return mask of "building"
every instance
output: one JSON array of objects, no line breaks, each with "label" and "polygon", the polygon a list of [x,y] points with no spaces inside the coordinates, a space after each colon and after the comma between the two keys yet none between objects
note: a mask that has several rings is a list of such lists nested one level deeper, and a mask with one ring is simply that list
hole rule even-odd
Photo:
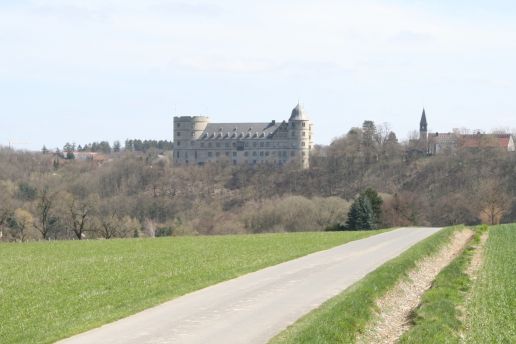
[{"label": "building", "polygon": [[473,149],[476,148],[501,148],[512,153],[516,150],[513,136],[510,134],[485,134],[479,133],[471,135],[469,134],[461,134],[457,129],[450,133],[428,133],[427,126],[428,125],[425,111],[424,108],[420,122],[420,136],[416,145],[422,153],[433,155],[441,153],[451,152],[459,148]]},{"label": "building", "polygon": [[174,163],[178,165],[187,165],[191,164],[202,165],[209,162],[218,161],[228,161],[234,164],[248,164],[252,165],[266,163],[282,165],[292,162],[298,162],[302,168],[309,168],[309,156],[313,148],[313,125],[301,105],[297,104],[293,110],[288,121],[281,122],[273,120],[266,123],[211,123],[208,117],[202,116],[186,116],[174,117]]},{"label": "building", "polygon": [[465,148],[494,148],[498,147],[513,153],[516,149],[514,139],[511,134],[482,134],[478,133],[471,135],[462,135],[461,140],[461,145]]}]

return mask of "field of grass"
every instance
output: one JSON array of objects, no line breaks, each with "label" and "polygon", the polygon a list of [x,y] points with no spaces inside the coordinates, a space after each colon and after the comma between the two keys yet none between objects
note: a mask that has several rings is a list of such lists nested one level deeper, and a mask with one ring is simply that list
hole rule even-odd
[{"label": "field of grass", "polygon": [[423,295],[420,306],[413,312],[413,326],[400,338],[399,343],[406,344],[435,343],[460,343],[463,324],[460,319],[462,315],[459,309],[463,306],[467,292],[471,286],[471,280],[466,271],[484,230],[483,228],[478,228],[475,232],[473,239],[468,243],[464,251],[439,273],[433,283],[431,288]]},{"label": "field of grass", "polygon": [[489,236],[485,250],[485,262],[471,290],[472,294],[470,300],[467,304],[466,338],[465,343],[516,343],[516,224],[491,227],[489,231]]},{"label": "field of grass", "polygon": [[375,301],[389,290],[414,267],[418,260],[434,253],[448,241],[456,228],[447,228],[417,244],[396,258],[388,262],[369,274],[363,279],[339,295],[325,303],[317,309],[311,312],[272,340],[271,343],[291,343],[295,344],[310,343],[354,343],[357,334],[363,331],[369,321],[374,317]]},{"label": "field of grass", "polygon": [[22,244],[0,244],[0,343],[49,343],[120,318],[192,291],[253,271],[317,251],[382,232],[378,231],[344,232],[273,234],[209,237],[182,237],[172,238],[93,241],[45,242]]}]

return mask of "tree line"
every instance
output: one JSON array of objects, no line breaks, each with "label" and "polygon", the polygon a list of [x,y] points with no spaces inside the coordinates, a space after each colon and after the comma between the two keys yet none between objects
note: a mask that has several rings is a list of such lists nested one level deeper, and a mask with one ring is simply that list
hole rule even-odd
[{"label": "tree line", "polygon": [[101,165],[76,160],[70,163],[56,165],[52,155],[0,148],[0,235],[4,241],[106,238],[194,234],[254,233],[274,231],[345,230],[413,225],[443,226],[462,223],[469,224],[507,222],[516,222],[516,154],[499,149],[460,149],[434,156],[410,154],[412,142],[399,142],[388,126],[366,121],[362,127],[353,129],[327,146],[316,146],[312,155],[309,169],[301,170],[295,165],[280,167],[271,165],[237,166],[224,162],[214,163],[203,166],[173,166],[169,155],[158,155],[153,149],[138,151],[124,149]]}]

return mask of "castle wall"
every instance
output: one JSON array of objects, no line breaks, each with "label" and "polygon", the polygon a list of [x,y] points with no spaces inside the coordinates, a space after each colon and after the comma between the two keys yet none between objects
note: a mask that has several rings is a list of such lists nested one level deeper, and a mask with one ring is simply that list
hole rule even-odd
[{"label": "castle wall", "polygon": [[281,165],[296,161],[304,168],[309,167],[309,156],[313,146],[313,126],[308,120],[302,121],[296,121],[278,127],[273,134],[266,136],[260,133],[238,133],[238,135],[230,135],[230,133],[204,133],[210,119],[206,117],[195,117],[183,116],[174,118],[174,165],[201,165],[216,161],[227,161],[233,164],[248,164],[253,165],[267,163]]}]

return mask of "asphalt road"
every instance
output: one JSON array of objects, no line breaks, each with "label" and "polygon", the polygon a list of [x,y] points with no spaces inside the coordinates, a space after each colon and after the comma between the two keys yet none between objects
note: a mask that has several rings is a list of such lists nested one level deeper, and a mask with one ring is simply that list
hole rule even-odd
[{"label": "asphalt road", "polygon": [[225,344],[238,343],[265,343],[302,316],[345,289],[385,262],[397,256],[414,244],[438,231],[438,228],[402,228],[316,253],[236,278],[186,295],[115,322],[70,338],[59,343],[75,344],[110,343],[132,343],[136,344],[153,343],[221,343]]}]

